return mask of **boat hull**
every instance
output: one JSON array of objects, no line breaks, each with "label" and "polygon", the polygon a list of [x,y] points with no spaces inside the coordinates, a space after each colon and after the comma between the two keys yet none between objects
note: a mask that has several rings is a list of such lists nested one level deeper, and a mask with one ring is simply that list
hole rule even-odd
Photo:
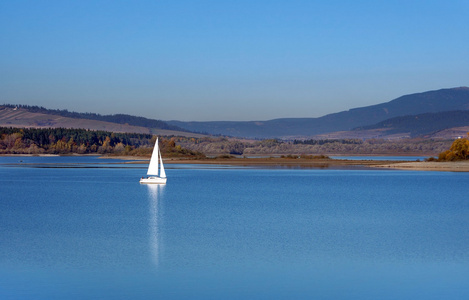
[{"label": "boat hull", "polygon": [[166,184],[167,178],[157,177],[148,177],[146,178],[141,178],[140,181],[141,184]]}]

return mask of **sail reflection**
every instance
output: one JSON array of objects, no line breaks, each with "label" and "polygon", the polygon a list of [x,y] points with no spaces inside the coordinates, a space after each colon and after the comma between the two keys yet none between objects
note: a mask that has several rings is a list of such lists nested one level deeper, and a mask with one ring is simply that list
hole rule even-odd
[{"label": "sail reflection", "polygon": [[164,189],[165,185],[153,184],[147,185],[149,198],[150,221],[149,222],[150,244],[150,249],[153,262],[157,267],[159,263],[160,241],[160,232],[159,228],[160,224],[159,215],[159,201],[162,196]]}]

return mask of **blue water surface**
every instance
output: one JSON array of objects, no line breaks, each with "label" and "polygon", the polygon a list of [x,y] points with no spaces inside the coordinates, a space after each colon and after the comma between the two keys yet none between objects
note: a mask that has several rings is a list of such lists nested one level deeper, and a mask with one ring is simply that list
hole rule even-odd
[{"label": "blue water surface", "polygon": [[373,170],[215,168],[208,166],[184,166],[167,169],[168,183],[163,186],[140,185],[137,180],[146,173],[146,165],[86,168],[61,160],[62,167],[49,166],[50,158],[39,158],[30,165],[7,162],[0,156],[0,299],[465,299],[469,297],[469,200],[467,193],[468,173]]}]

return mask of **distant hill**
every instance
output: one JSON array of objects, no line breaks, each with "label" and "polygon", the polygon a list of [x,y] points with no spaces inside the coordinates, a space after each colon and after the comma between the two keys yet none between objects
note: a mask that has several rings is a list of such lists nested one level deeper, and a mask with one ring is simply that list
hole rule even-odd
[{"label": "distant hill", "polygon": [[28,111],[32,113],[38,113],[50,115],[56,115],[69,118],[82,119],[94,120],[107,122],[120,124],[124,124],[138,126],[142,127],[162,129],[182,131],[188,131],[173,125],[170,125],[164,121],[135,116],[124,114],[106,115],[102,115],[94,113],[85,113],[71,112],[67,110],[49,109],[42,107],[37,106],[19,105],[15,105],[7,104],[3,107],[10,108],[20,108]]},{"label": "distant hill", "polygon": [[65,111],[50,110],[40,107],[34,107],[17,105],[2,105],[0,108],[0,126],[7,127],[42,128],[77,128],[95,130],[101,130],[114,132],[129,133],[155,134],[168,136],[172,135],[197,137],[203,135],[191,133],[186,130],[179,129],[175,126],[169,125],[162,121],[143,118],[126,115],[100,116],[102,115],[88,113],[84,114]]},{"label": "distant hill", "polygon": [[469,110],[464,111],[451,111],[435,113],[429,113],[407,116],[391,118],[373,125],[366,126],[354,129],[354,131],[365,130],[382,129],[386,135],[390,135],[402,133],[408,133],[410,137],[426,136],[431,135],[446,129],[457,127],[469,126]]},{"label": "distant hill", "polygon": [[353,109],[316,118],[288,118],[265,121],[235,122],[192,122],[168,121],[168,123],[191,131],[251,138],[288,138],[309,137],[321,134],[340,131],[349,131],[355,128],[375,124],[394,117],[459,110],[469,110],[469,87],[459,87],[406,95],[385,103]]}]

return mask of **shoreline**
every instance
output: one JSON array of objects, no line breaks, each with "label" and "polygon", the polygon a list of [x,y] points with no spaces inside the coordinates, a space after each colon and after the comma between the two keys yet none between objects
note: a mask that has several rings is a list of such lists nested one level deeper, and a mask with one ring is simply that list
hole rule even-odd
[{"label": "shoreline", "polygon": [[[173,164],[222,165],[246,167],[267,167],[271,168],[275,167],[284,168],[317,168],[324,169],[328,168],[343,169],[367,169],[384,170],[388,169],[401,170],[426,171],[463,172],[469,172],[469,161],[442,162],[412,161],[371,160],[355,160],[333,159],[308,159],[300,158],[294,159],[275,157],[267,158],[239,158],[221,159],[217,158],[199,159],[175,158],[169,158],[163,159],[165,164]],[[109,159],[130,160],[130,162],[121,162],[128,164],[145,164],[149,161],[149,157],[121,156],[78,155],[65,155],[68,156],[97,156],[102,159]],[[54,157],[60,155],[48,154],[43,155],[24,154],[20,155],[0,155],[3,156],[16,156],[20,157],[31,156]]]}]

